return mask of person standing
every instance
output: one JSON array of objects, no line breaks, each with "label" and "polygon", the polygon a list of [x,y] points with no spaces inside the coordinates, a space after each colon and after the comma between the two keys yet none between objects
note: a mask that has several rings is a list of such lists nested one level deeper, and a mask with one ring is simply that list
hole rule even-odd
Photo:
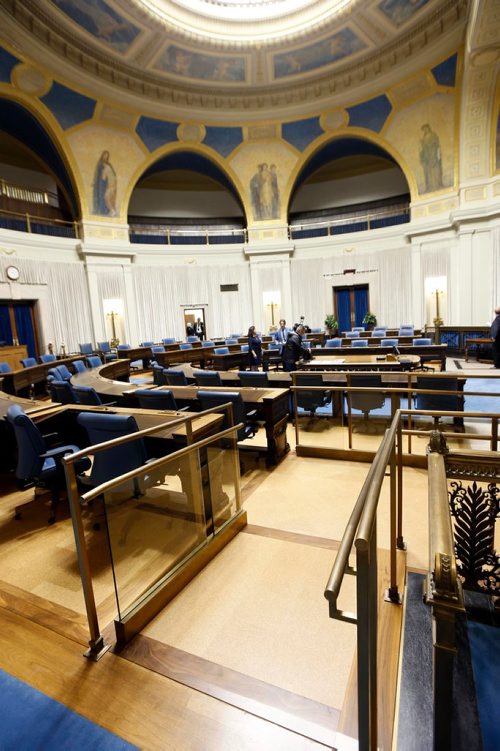
[{"label": "person standing", "polygon": [[279,329],[275,332],[273,337],[275,342],[283,348],[287,340],[290,330],[286,326],[286,319],[280,319],[279,324]]},{"label": "person standing", "polygon": [[493,352],[494,367],[498,369],[500,368],[500,306],[495,307],[495,318],[492,323],[490,331],[490,335],[493,340],[492,348]]},{"label": "person standing", "polygon": [[302,337],[305,332],[303,324],[299,324],[295,331],[291,332],[288,337],[285,345],[282,351],[282,357],[284,369],[285,371],[290,372],[297,369],[296,364],[299,359],[310,359],[311,355],[310,351],[306,348],[302,346]]},{"label": "person standing", "polygon": [[199,318],[197,318],[197,320],[194,326],[194,332],[197,337],[201,340],[205,339],[204,338],[204,325],[203,321]]},{"label": "person standing", "polygon": [[262,363],[262,342],[260,337],[258,336],[254,325],[249,327],[248,334],[248,358],[250,370],[257,371]]}]

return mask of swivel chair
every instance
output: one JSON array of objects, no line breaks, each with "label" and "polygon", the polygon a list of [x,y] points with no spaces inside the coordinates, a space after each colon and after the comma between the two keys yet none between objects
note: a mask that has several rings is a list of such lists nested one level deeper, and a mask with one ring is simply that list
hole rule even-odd
[{"label": "swivel chair", "polygon": [[57,402],[63,404],[74,404],[78,403],[78,399],[70,382],[65,380],[53,380],[49,382],[49,390],[50,396],[53,402]]},{"label": "swivel chair", "polygon": [[342,339],[340,338],[332,338],[334,339],[330,339],[325,342],[325,347],[328,348],[334,348],[341,347],[342,343]]},{"label": "swivel chair", "polygon": [[200,340],[198,336],[194,335],[190,335],[186,336],[186,342],[190,343],[199,342]]},{"label": "swivel chair", "polygon": [[82,360],[77,360],[73,361],[72,366],[74,368],[75,372],[75,373],[84,372],[87,370],[86,366]]},{"label": "swivel chair", "polygon": [[10,366],[7,362],[0,362],[0,373],[7,373],[12,371],[11,367]]},{"label": "swivel chair", "polygon": [[[295,392],[297,401],[297,408],[309,412],[310,419],[316,415],[317,409],[325,406],[331,403],[331,391],[327,389],[322,390],[306,390],[300,389]],[[308,373],[297,373],[295,376],[295,385],[300,387],[309,386],[323,386],[323,380],[321,375]]]},{"label": "swivel chair", "polygon": [[180,343],[179,346],[179,350],[189,350],[193,349],[193,344],[190,342],[186,342],[184,343]]},{"label": "swivel chair", "polygon": [[[73,387],[73,391],[79,404],[101,406],[103,403],[99,395],[92,386],[76,385]],[[110,406],[116,402],[109,402],[105,405]]]},{"label": "swivel chair", "polygon": [[345,337],[349,339],[359,338],[360,337],[360,333],[358,329],[358,331],[352,330],[353,331],[349,331],[345,332]]},{"label": "swivel chair", "polygon": [[86,356],[93,355],[94,353],[94,348],[92,344],[93,343],[80,343],[79,345],[79,349],[81,354]]},{"label": "swivel chair", "polygon": [[380,342],[380,346],[383,347],[397,347],[400,341],[396,338],[382,338]]},{"label": "swivel chair", "polygon": [[[171,391],[166,389],[156,389],[152,390],[146,389],[139,389],[134,392],[134,396],[138,399],[140,407],[144,409],[167,410],[180,411],[177,405],[174,397]],[[183,409],[186,410],[187,406]]]},{"label": "swivel chair", "polygon": [[431,338],[427,338],[423,337],[425,338],[414,338],[412,341],[412,346],[427,346],[432,345],[432,340]]},{"label": "swivel chair", "polygon": [[366,387],[379,389],[373,392],[353,391],[350,394],[350,398],[351,408],[363,412],[363,426],[366,432],[370,432],[368,419],[370,410],[378,409],[384,406],[385,400],[385,395],[382,390],[382,385],[381,376],[370,375],[351,376],[351,386],[358,388]]},{"label": "swivel chair", "polygon": [[387,332],[387,327],[383,326],[375,326],[372,332],[372,337],[385,337]]},{"label": "swivel chair", "polygon": [[[18,404],[13,404],[8,409],[6,415],[7,421],[13,428],[17,446],[18,455],[16,471],[16,477],[27,487],[32,486],[49,488],[51,492],[51,512],[48,520],[48,524],[54,524],[61,490],[65,487],[65,480],[64,471],[60,461],[63,456],[81,450],[78,446],[71,444],[48,448],[44,438],[36,425]],[[90,461],[86,458],[82,458],[74,465],[77,475],[87,470],[90,466]],[[20,518],[21,512],[19,506],[15,512],[15,519]]]},{"label": "swivel chair", "polygon": [[249,371],[239,371],[238,374],[240,381],[241,387],[263,387],[261,388],[269,387],[269,378],[267,372]]},{"label": "swivel chair", "polygon": [[[442,395],[438,394],[429,394],[421,393],[416,395],[415,404],[417,409],[441,411],[459,411],[463,410],[463,397],[458,395],[446,394]],[[449,391],[458,391],[458,379],[452,377],[448,378],[444,378],[428,376],[419,376],[417,380],[417,388],[421,389],[425,389]]]},{"label": "swivel chair", "polygon": [[28,357],[20,360],[21,363],[24,369],[25,368],[32,367],[38,365],[37,361],[35,357]]},{"label": "swivel chair", "polygon": [[225,339],[225,344],[228,345],[232,345],[237,344],[239,343],[238,338],[229,338]]},{"label": "swivel chair", "polygon": [[229,351],[229,347],[225,346],[221,347],[219,347],[214,349],[214,354],[222,355],[223,354],[229,354],[230,350]]},{"label": "swivel chair", "polygon": [[99,351],[102,355],[104,359],[104,362],[112,361],[117,359],[118,355],[114,352],[111,351],[111,347],[108,341],[102,342],[97,342],[97,347]]},{"label": "swivel chair", "polygon": [[56,361],[56,356],[53,354],[41,354],[39,360],[40,358],[40,363],[44,364]]},{"label": "swivel chair", "polygon": [[215,342],[208,340],[206,341],[202,341],[201,344],[202,347],[213,347]]},{"label": "swivel chair", "polygon": [[188,386],[188,381],[184,371],[175,369],[171,369],[163,368],[163,377],[164,375],[166,385]]},{"label": "swivel chair", "polygon": [[369,346],[368,345],[368,340],[367,338],[363,338],[363,339],[356,340],[358,339],[353,339],[352,344],[351,346],[360,348]]},{"label": "swivel chair", "polygon": [[170,337],[168,338],[164,338],[162,339],[162,343],[164,346],[169,345],[176,344],[176,340],[174,337]]},{"label": "swivel chair", "polygon": [[202,370],[204,371],[197,370],[193,371],[193,375],[198,386],[219,386],[223,385],[219,371]]},{"label": "swivel chair", "polygon": [[[233,424],[244,423],[237,433],[237,440],[241,441],[254,436],[256,431],[256,425],[247,422],[247,414],[245,412],[245,406],[240,392],[222,391],[213,391],[199,390],[197,396],[203,411],[231,402],[233,410]],[[221,430],[225,429],[231,426],[226,411]],[[250,412],[248,416],[254,416]]]},{"label": "swivel chair", "polygon": [[95,356],[90,356],[86,357],[89,368],[93,369],[94,368],[99,367],[103,364],[99,356],[93,355]]}]

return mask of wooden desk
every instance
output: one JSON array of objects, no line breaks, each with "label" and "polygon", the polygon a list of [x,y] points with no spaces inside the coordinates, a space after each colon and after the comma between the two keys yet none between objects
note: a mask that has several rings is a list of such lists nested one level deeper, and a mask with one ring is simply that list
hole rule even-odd
[{"label": "wooden desk", "polygon": [[[289,408],[289,389],[238,387],[231,387],[231,391],[241,392],[244,403],[256,408],[262,413],[265,423],[267,446],[267,464],[275,464],[282,459],[289,450],[289,446],[286,440],[286,430]],[[110,380],[106,377],[119,361],[114,361],[98,368],[79,373],[72,377],[72,384],[77,385],[88,385],[93,387],[99,395],[105,398],[120,401],[120,406],[133,407],[137,404],[133,393],[142,386],[120,381]],[[188,406],[194,411],[200,411],[200,406],[197,398],[198,386],[168,386],[174,397],[179,407]],[[211,387],[203,390],[227,390],[227,387]]]},{"label": "wooden desk", "polygon": [[[469,356],[469,348],[477,348],[476,357],[478,362],[489,362],[493,360],[493,356],[491,350],[492,345],[494,340],[490,337],[465,337],[465,361],[468,362]],[[481,352],[481,348],[485,348],[489,346],[491,356],[480,358]]]},{"label": "wooden desk", "polygon": [[414,370],[420,363],[420,358],[416,355],[402,355],[398,356],[390,354],[385,355],[345,355],[340,357],[330,356],[316,356],[311,360],[301,362],[298,367],[299,370],[316,370],[325,371],[334,370],[347,372],[352,371],[402,371]]},{"label": "wooden desk", "polygon": [[32,384],[33,384],[36,393],[41,393],[45,391],[46,387],[47,374],[50,369],[58,365],[65,364],[71,371],[71,366],[74,361],[83,359],[81,355],[76,355],[71,357],[60,359],[50,363],[45,363],[26,368],[15,370],[9,373],[2,374],[2,389],[8,393],[14,394],[22,396],[27,396]]},{"label": "wooden desk", "polygon": [[[447,344],[436,345],[432,344],[420,346],[404,345],[398,346],[399,354],[406,357],[408,355],[415,355],[419,356],[422,364],[429,361],[440,361],[440,370],[444,371],[446,367]],[[354,350],[351,345],[347,347],[331,348],[316,348],[311,350],[313,357],[324,356],[331,358],[343,357],[353,355]],[[355,354],[365,356],[394,354],[394,347],[382,347],[379,345],[371,346],[369,345],[361,350],[357,350]]]},{"label": "wooden desk", "polygon": [[16,370],[20,368],[21,360],[27,357],[27,345],[8,345],[0,347],[0,362],[5,362],[10,366],[12,370]]}]

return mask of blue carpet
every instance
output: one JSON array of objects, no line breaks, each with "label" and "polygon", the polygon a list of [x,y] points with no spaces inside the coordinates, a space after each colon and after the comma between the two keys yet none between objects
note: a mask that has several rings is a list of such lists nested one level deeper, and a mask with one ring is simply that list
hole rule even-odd
[{"label": "blue carpet", "polygon": [[65,706],[25,683],[0,670],[0,694],[2,698],[2,718],[0,722],[0,751],[74,751],[78,750],[91,751],[137,751],[137,747],[127,742],[69,709]]},{"label": "blue carpet", "polygon": [[500,412],[500,397],[467,396],[468,391],[478,392],[482,391],[490,393],[500,393],[500,379],[471,379],[466,381],[464,388],[465,404],[464,411],[491,412]]},{"label": "blue carpet", "polygon": [[483,751],[497,751],[500,747],[500,715],[498,711],[498,698],[500,686],[500,628],[476,622],[468,622],[468,632],[479,715],[483,740]]}]

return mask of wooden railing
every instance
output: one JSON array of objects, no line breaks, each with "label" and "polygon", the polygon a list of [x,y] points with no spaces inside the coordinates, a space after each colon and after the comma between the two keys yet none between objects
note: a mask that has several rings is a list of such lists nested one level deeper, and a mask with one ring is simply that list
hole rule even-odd
[{"label": "wooden railing", "polygon": [[61,220],[42,216],[30,213],[15,212],[4,209],[0,209],[0,228],[37,234],[42,234],[74,238],[79,239],[79,228],[77,222]]}]

